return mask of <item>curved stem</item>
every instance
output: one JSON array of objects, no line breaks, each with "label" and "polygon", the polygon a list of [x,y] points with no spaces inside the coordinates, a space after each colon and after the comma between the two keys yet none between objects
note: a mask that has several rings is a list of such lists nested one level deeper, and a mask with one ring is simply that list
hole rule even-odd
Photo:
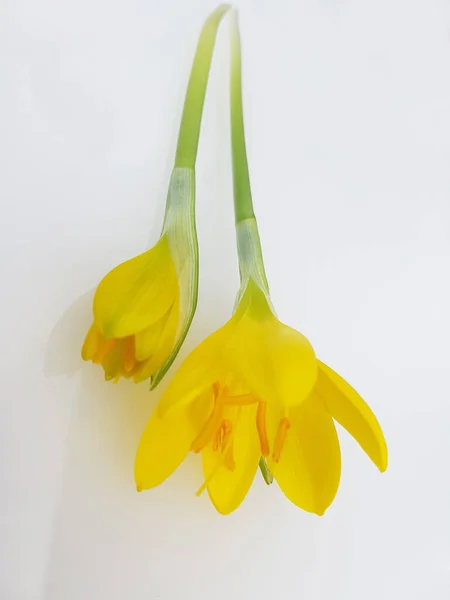
[{"label": "curved stem", "polygon": [[218,28],[222,19],[232,6],[223,3],[207,18],[200,35],[192,67],[184,104],[183,112],[180,127],[175,160],[175,167],[195,168],[203,109],[211,62]]},{"label": "curved stem", "polygon": [[237,223],[254,216],[247,157],[243,117],[242,91],[241,46],[240,36],[236,12],[233,12],[230,34],[231,51],[230,96],[231,136],[234,192],[235,218]]},{"label": "curved stem", "polygon": [[264,265],[257,222],[254,214],[247,157],[243,116],[242,89],[241,46],[239,28],[236,11],[232,16],[230,34],[231,61],[230,80],[230,107],[231,135],[235,216],[241,285],[245,286],[248,279],[252,278],[258,286],[268,294],[269,290]]}]

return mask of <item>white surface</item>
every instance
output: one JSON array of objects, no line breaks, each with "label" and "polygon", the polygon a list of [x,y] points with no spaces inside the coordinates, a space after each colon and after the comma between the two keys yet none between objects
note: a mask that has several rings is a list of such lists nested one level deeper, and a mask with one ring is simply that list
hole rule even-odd
[{"label": "white surface", "polygon": [[[336,502],[322,519],[292,507],[275,485],[267,489],[259,476],[241,509],[226,519],[215,513],[206,496],[194,497],[201,478],[198,461],[189,459],[168,483],[151,492],[136,494],[133,482],[133,459],[139,436],[159,394],[148,395],[146,385],[105,385],[99,368],[80,364],[79,349],[90,319],[90,291],[110,268],[155,242],[160,228],[185,87],[199,30],[214,1],[16,0],[0,6],[1,303],[1,560],[0,597],[5,600],[229,600],[283,598],[317,600],[447,600],[450,596],[450,343],[450,7],[444,0],[358,0],[240,1],[246,124],[254,197],[274,303],[281,318],[309,336],[319,356],[348,378],[370,403],[383,425],[390,450],[390,468],[382,477],[350,437],[342,432],[343,476]],[[198,222],[201,257],[200,307],[182,355],[230,316],[238,283],[233,226],[227,102],[228,50],[226,26],[219,37],[208,94],[198,162]]]}]

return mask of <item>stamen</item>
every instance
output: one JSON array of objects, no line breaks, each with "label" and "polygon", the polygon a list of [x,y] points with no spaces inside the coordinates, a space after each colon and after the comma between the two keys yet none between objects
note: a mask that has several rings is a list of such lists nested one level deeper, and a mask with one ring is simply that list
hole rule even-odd
[{"label": "stamen", "polygon": [[200,496],[207,487],[207,486],[210,482],[215,476],[219,470],[223,465],[223,463],[219,463],[213,470],[211,473],[205,480],[201,486],[196,492],[196,496]]},{"label": "stamen", "polygon": [[112,339],[110,340],[104,340],[100,345],[92,359],[93,364],[101,364],[104,359],[110,350],[112,350],[116,346],[118,339]]},{"label": "stamen", "polygon": [[199,497],[203,492],[206,488],[208,483],[211,478],[211,475],[209,478],[204,481],[204,482],[197,491],[196,494],[197,497]]},{"label": "stamen", "polygon": [[222,403],[225,405],[236,406],[245,406],[254,404],[259,401],[254,395],[250,394],[243,394],[245,395],[227,396],[222,399]]},{"label": "stamen", "polygon": [[[229,435],[228,439],[222,448],[222,452],[224,453],[224,460],[219,460],[216,466],[205,480],[201,486],[196,493],[197,497],[201,495],[211,481],[217,474],[222,467],[225,466],[234,472],[235,466],[232,450],[232,437]],[[227,455],[230,453],[230,456]]]},{"label": "stamen", "polygon": [[220,445],[221,445],[222,433],[222,429],[220,428],[214,437],[213,446],[213,451],[217,451]]},{"label": "stamen", "polygon": [[232,432],[232,422],[229,420],[225,420],[222,422],[221,429],[221,440],[220,444],[222,452],[224,452],[224,450],[227,446]]},{"label": "stamen", "polygon": [[266,424],[266,402],[260,400],[258,407],[256,417],[256,425],[260,443],[261,455],[265,457],[268,456],[270,451],[268,438]]},{"label": "stamen", "polygon": [[272,459],[277,463],[279,462],[282,449],[284,445],[286,439],[287,433],[291,425],[289,420],[284,416],[280,421],[279,427],[277,433],[274,445],[274,450],[272,455]]},{"label": "stamen", "polygon": [[223,408],[221,404],[216,402],[216,403],[210,417],[197,437],[194,441],[191,446],[192,451],[196,453],[200,452],[210,441],[219,428],[220,424],[222,418]]},{"label": "stamen", "polygon": [[135,350],[135,343],[134,336],[130,336],[125,338],[124,342],[123,355],[123,360],[124,370],[127,372],[131,372],[136,365]]}]

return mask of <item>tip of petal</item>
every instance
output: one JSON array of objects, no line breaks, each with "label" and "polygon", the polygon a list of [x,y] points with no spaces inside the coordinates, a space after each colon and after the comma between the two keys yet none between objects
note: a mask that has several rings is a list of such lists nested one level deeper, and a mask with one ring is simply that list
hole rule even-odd
[{"label": "tip of petal", "polygon": [[388,456],[387,449],[386,447],[385,451],[382,456],[379,463],[377,465],[378,468],[381,473],[383,473],[387,470],[388,464]]},{"label": "tip of petal", "polygon": [[220,515],[225,516],[226,516],[232,513],[237,507],[232,507],[228,505],[224,506],[223,506],[216,502],[211,494],[208,489],[208,494],[211,501],[215,509]]}]

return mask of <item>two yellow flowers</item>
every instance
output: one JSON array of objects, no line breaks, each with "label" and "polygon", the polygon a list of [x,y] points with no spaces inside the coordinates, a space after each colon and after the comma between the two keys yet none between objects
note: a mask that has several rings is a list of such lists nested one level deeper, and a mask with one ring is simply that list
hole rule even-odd
[{"label": "two yellow flowers", "polygon": [[[306,511],[322,515],[336,496],[341,470],[340,448],[334,420],[347,430],[381,471],[387,468],[387,450],[383,434],[376,418],[366,403],[350,385],[329,367],[317,359],[310,343],[303,335],[278,321],[271,303],[251,194],[245,144],[242,103],[240,42],[237,21],[234,17],[231,24],[231,66],[230,89],[231,132],[237,242],[241,280],[235,312],[223,327],[211,335],[187,357],[170,382],[144,431],[138,447],[135,463],[135,480],[138,491],[158,486],[181,464],[189,452],[201,454],[204,482],[197,493],[206,489],[216,509],[225,515],[237,508],[246,496],[259,466],[268,484],[274,478],[288,499]],[[154,388],[167,371],[184,341],[196,308],[198,284],[198,255],[195,222],[195,165],[203,106],[211,59],[218,27],[229,6],[221,5],[207,20],[201,34],[188,87],[161,238],[154,248],[116,267],[99,284],[94,299],[94,321],[83,346],[83,358],[102,365],[107,379],[130,378],[137,382],[150,378]]]}]

